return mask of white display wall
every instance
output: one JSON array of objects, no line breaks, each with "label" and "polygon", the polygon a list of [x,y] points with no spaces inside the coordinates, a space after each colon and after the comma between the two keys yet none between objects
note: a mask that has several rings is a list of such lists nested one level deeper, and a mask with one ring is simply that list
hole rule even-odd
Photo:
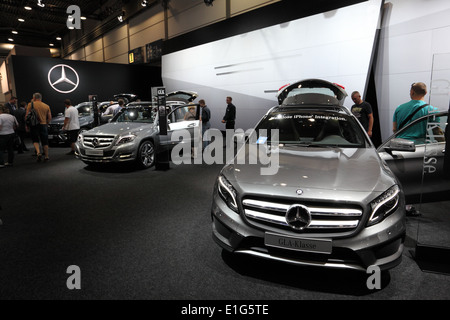
[{"label": "white display wall", "polygon": [[[369,0],[369,1],[263,29],[184,50],[163,56],[162,65],[162,75],[164,84],[168,91],[182,89],[197,91],[201,98],[205,99],[212,112],[212,125],[220,130],[223,126],[220,122],[225,111],[225,96],[232,96],[237,109],[236,127],[244,129],[251,128],[268,109],[276,104],[276,92],[282,86],[300,79],[319,78],[338,83],[344,86],[349,93],[356,90],[364,93],[374,46],[374,42],[380,16],[381,0]],[[349,97],[344,104],[349,107],[353,104]]]},{"label": "white display wall", "polygon": [[[426,95],[426,101],[443,110],[448,110],[450,85],[436,75],[432,81],[432,73],[434,57],[438,59],[445,58],[445,53],[450,53],[450,0],[391,0],[385,5],[381,34],[379,54],[377,58],[376,77],[376,87],[380,118],[381,131],[383,140],[387,139],[392,133],[392,122],[393,114],[397,106],[410,100],[409,93],[411,84],[415,82],[423,82],[428,85],[429,92],[439,91],[437,100],[431,99],[431,94]],[[438,60],[440,64],[445,65],[445,61]]]}]

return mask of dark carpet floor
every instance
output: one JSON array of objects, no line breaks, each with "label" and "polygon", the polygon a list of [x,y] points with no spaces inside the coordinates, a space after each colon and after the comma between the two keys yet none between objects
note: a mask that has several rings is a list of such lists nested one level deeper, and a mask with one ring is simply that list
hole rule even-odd
[{"label": "dark carpet floor", "polygon": [[[380,299],[433,300],[450,298],[450,276],[422,271],[411,254],[415,246],[418,219],[408,219],[408,235],[402,263],[382,276],[382,290],[368,290],[366,284],[368,275],[355,272],[302,268],[271,262],[232,256],[224,253],[212,240],[210,210],[213,184],[222,165],[172,165],[169,171],[137,170],[128,166],[110,166],[99,169],[90,168],[72,156],[65,155],[68,148],[51,148],[51,162],[37,164],[30,152],[16,156],[15,167],[0,169],[1,194],[0,229],[0,299],[133,299],[156,300],[262,300]],[[66,283],[69,276],[67,269],[71,264],[81,268],[81,290],[68,290]]]}]

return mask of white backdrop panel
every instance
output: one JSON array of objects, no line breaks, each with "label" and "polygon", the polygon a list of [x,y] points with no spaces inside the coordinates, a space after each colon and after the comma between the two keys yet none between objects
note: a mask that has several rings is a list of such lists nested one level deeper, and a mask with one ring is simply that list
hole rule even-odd
[{"label": "white backdrop panel", "polygon": [[[225,104],[225,96],[216,96],[219,89],[221,94],[226,93],[234,98],[234,102],[238,108],[238,125],[245,129],[255,124],[253,119],[239,119],[239,108],[258,110],[253,117],[259,117],[272,106],[276,104],[275,92],[283,85],[297,80],[309,78],[320,78],[342,84],[350,92],[354,90],[364,91],[372,55],[375,36],[380,14],[381,0],[370,0],[359,4],[320,14],[202,45],[163,56],[162,63],[162,74],[164,84],[168,90],[188,89],[198,91],[201,98],[205,99],[216,117],[213,122],[219,123]],[[245,98],[245,107],[235,97],[249,96],[255,98],[253,104],[251,99]],[[191,87],[179,89],[180,82]],[[268,101],[267,105],[258,105],[262,101]],[[351,100],[347,99],[346,106],[351,106]]]}]

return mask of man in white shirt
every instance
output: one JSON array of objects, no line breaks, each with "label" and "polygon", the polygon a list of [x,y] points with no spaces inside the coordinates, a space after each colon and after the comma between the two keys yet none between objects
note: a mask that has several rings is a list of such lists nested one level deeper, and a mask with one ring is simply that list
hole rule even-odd
[{"label": "man in white shirt", "polygon": [[116,113],[114,113],[117,108],[119,108],[119,104],[117,103],[111,102],[110,105],[105,111],[102,115],[104,116],[109,115],[113,115]]},{"label": "man in white shirt", "polygon": [[63,130],[67,131],[68,140],[71,145],[71,151],[66,155],[73,155],[75,152],[75,143],[77,139],[80,127],[78,110],[71,105],[71,101],[67,98],[64,102],[66,108],[64,121]]},{"label": "man in white shirt", "polygon": [[125,104],[123,99],[119,99],[118,102],[118,106],[115,110],[114,108],[114,116],[121,111],[121,110],[124,106],[124,104]]}]

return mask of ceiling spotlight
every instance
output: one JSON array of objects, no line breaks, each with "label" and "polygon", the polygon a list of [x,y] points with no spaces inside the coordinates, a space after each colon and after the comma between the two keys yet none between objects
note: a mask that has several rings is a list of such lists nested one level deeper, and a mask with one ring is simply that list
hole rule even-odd
[{"label": "ceiling spotlight", "polygon": [[120,15],[117,16],[117,19],[120,21],[118,22],[123,22],[125,14],[124,10]]},{"label": "ceiling spotlight", "polygon": [[37,5],[41,7],[45,7],[45,4],[40,2],[42,1],[40,0],[38,0],[38,1]]},{"label": "ceiling spotlight", "polygon": [[18,18],[18,21],[21,22],[25,22],[25,20],[21,18]]},{"label": "ceiling spotlight", "polygon": [[25,6],[24,9],[29,11],[32,10],[32,7],[28,6]]},{"label": "ceiling spotlight", "polygon": [[13,42],[15,40],[12,38],[8,38],[8,41]]},{"label": "ceiling spotlight", "polygon": [[204,0],[205,5],[208,6],[213,6],[213,1],[215,0]]},{"label": "ceiling spotlight", "polygon": [[83,16],[81,16],[80,19],[83,20],[87,20],[87,17]]},{"label": "ceiling spotlight", "polygon": [[49,46],[53,47],[55,45],[52,43],[50,43]]},{"label": "ceiling spotlight", "polygon": [[61,41],[62,39],[62,38],[58,36],[57,38],[56,36],[56,40]]},{"label": "ceiling spotlight", "polygon": [[17,34],[19,33],[15,30],[12,30],[11,33],[13,34]]},{"label": "ceiling spotlight", "polygon": [[141,6],[146,7],[148,5],[148,1],[147,0],[143,0],[141,3]]}]

